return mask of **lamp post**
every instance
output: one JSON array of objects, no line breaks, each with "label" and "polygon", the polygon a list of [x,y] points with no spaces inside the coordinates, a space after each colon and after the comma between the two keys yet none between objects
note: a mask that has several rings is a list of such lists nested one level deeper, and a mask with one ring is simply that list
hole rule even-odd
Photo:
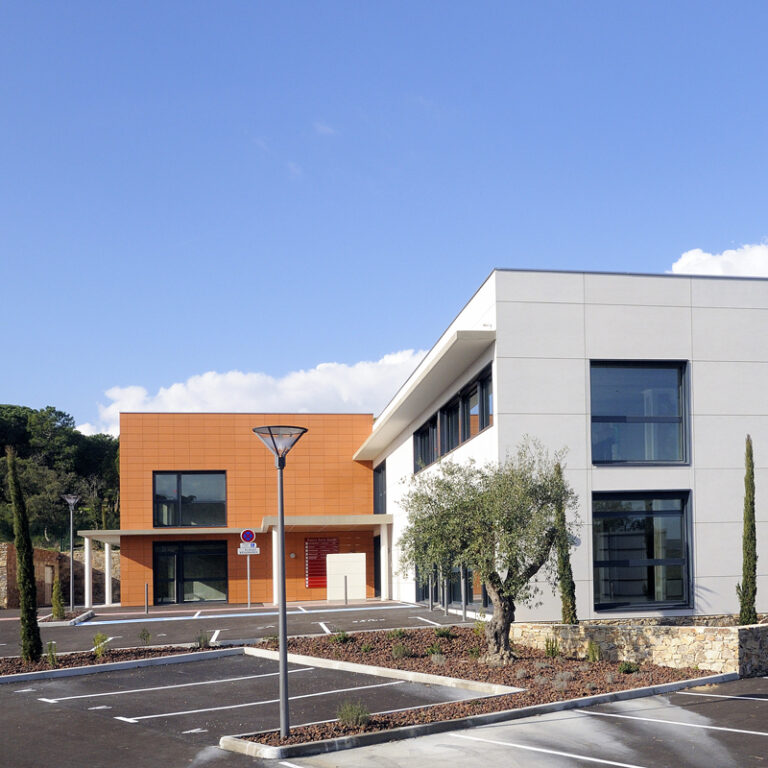
[{"label": "lamp post", "polygon": [[70,569],[69,573],[70,599],[70,613],[74,613],[74,577],[73,534],[73,520],[74,508],[80,499],[79,495],[71,494],[66,494],[61,496],[69,506],[70,516]]},{"label": "lamp post", "polygon": [[287,665],[287,631],[285,549],[284,504],[283,491],[283,470],[285,466],[285,456],[307,430],[306,428],[291,426],[263,426],[253,428],[253,432],[257,435],[275,457],[275,464],[278,471],[278,482],[277,486],[278,496],[278,598],[279,620],[279,687],[280,709],[280,738],[287,738],[289,734],[289,711]]}]

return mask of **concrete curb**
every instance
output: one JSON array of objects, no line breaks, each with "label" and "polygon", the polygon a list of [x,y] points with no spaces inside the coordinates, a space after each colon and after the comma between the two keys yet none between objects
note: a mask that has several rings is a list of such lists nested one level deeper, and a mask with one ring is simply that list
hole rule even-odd
[{"label": "concrete curb", "polygon": [[45,622],[41,623],[41,627],[60,627],[75,626],[89,620],[94,617],[95,614],[93,610],[89,610],[68,621],[61,621]]},{"label": "concrete curb", "polygon": [[74,676],[78,676],[127,669],[168,664],[174,664],[198,661],[226,656],[242,655],[243,651],[242,646],[237,648],[224,648],[216,650],[195,652],[150,658],[124,661],[70,668],[54,669],[0,676],[0,685],[5,684]]},{"label": "concrete curb", "polygon": [[486,725],[564,710],[575,709],[613,702],[672,692],[687,688],[726,682],[739,679],[738,673],[727,673],[695,679],[568,700],[504,711],[471,716],[454,720],[415,725],[365,734],[283,747],[273,747],[242,739],[244,735],[258,736],[260,732],[221,737],[219,745],[222,749],[254,757],[277,759],[315,755],[449,731]]},{"label": "concrete curb", "polygon": [[[467,680],[411,671],[355,663],[318,657],[308,656],[288,653],[287,656],[288,662],[309,666],[352,672],[430,685],[437,685],[468,690],[483,693],[487,695],[500,695],[520,692],[525,689],[477,681]],[[278,652],[260,648],[246,647],[244,654],[272,660],[279,660]]]}]

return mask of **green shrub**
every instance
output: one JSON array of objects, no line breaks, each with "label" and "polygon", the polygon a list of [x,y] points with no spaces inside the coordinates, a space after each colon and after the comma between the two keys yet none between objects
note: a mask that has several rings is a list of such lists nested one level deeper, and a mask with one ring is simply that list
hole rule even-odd
[{"label": "green shrub", "polygon": [[403,628],[398,628],[388,632],[388,637],[395,639],[402,639],[407,636],[407,632]]},{"label": "green shrub", "polygon": [[392,649],[392,658],[397,660],[410,657],[412,656],[412,650],[405,645],[401,643],[395,644]]},{"label": "green shrub", "polygon": [[51,668],[57,668],[57,660],[55,651],[56,643],[55,641],[49,641],[47,644],[47,649],[46,654],[48,663]]},{"label": "green shrub", "polygon": [[371,643],[365,643],[361,645],[360,650],[363,653],[368,653],[372,651],[374,647]]},{"label": "green shrub", "polygon": [[452,632],[452,627],[438,627],[435,629],[435,633],[438,638],[443,638],[450,639],[453,637]]},{"label": "green shrub", "polygon": [[587,660],[591,662],[595,662],[599,661],[602,657],[602,653],[600,645],[594,641],[590,640],[587,646]]},{"label": "green shrub", "polygon": [[550,638],[547,638],[545,642],[545,655],[549,658],[556,658],[560,656],[560,649],[558,639],[554,637]]},{"label": "green shrub", "polygon": [[476,615],[478,617],[474,623],[473,630],[474,634],[479,637],[483,637],[485,633],[486,622],[485,619],[485,614],[483,610],[479,610]]},{"label": "green shrub", "polygon": [[435,642],[430,646],[426,650],[427,655],[439,654],[442,653],[442,649],[439,644]]},{"label": "green shrub", "polygon": [[209,632],[205,631],[201,631],[196,637],[194,642],[195,646],[201,649],[206,649],[210,647],[210,640],[211,636]]},{"label": "green shrub", "polygon": [[58,621],[63,620],[65,615],[61,589],[61,584],[58,576],[54,581],[51,601],[53,618]]},{"label": "green shrub", "polygon": [[480,657],[481,653],[480,649],[476,646],[469,648],[468,653],[471,659],[477,660]]},{"label": "green shrub", "polygon": [[627,661],[622,661],[618,667],[618,671],[623,674],[630,674],[635,673],[639,671],[639,667],[636,663]]},{"label": "green shrub", "polygon": [[139,638],[144,646],[148,645],[151,638],[151,634],[145,626],[139,633]]},{"label": "green shrub", "polygon": [[94,645],[93,648],[93,653],[97,658],[101,658],[105,653],[107,649],[109,640],[108,636],[103,633],[99,632],[94,635],[93,640]]},{"label": "green shrub", "polygon": [[342,630],[330,636],[329,640],[330,642],[343,644],[349,642],[353,639],[346,631]]},{"label": "green shrub", "polygon": [[339,705],[336,713],[338,721],[344,726],[352,728],[363,728],[370,722],[370,712],[361,702],[345,701]]}]

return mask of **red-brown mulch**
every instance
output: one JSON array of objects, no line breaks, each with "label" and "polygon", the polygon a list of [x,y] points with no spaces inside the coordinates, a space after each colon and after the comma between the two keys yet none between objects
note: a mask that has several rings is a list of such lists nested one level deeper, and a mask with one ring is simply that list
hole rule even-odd
[{"label": "red-brown mulch", "polygon": [[61,619],[54,618],[52,614],[47,616],[38,618],[38,623],[46,623],[64,621],[69,621],[74,619],[78,617],[82,613],[75,611],[77,612],[66,612]]},{"label": "red-brown mulch", "polygon": [[44,649],[42,658],[37,662],[27,662],[18,657],[6,657],[0,658],[0,676],[7,675],[40,671],[46,671],[56,668],[68,668],[158,657],[174,655],[193,652],[200,649],[193,648],[171,647],[148,647],[144,648],[116,649],[108,649],[98,658],[92,651],[61,654],[56,655],[56,663],[54,667],[49,663]]},{"label": "red-brown mulch", "polygon": [[[391,632],[371,632],[351,634],[346,642],[335,641],[334,636],[288,639],[288,652],[481,681],[525,688],[521,693],[452,702],[387,714],[373,715],[365,727],[347,727],[336,721],[294,728],[287,740],[281,739],[277,731],[250,736],[250,740],[273,746],[282,746],[418,724],[449,720],[476,715],[700,677],[703,673],[692,668],[676,669],[643,663],[635,673],[623,674],[618,671],[618,663],[605,661],[589,662],[582,659],[550,658],[542,651],[522,646],[514,648],[519,658],[506,667],[488,666],[478,658],[485,648],[484,640],[472,628],[452,627],[452,638],[439,638],[433,629],[408,629],[402,638]],[[435,644],[441,648],[444,659],[435,664],[426,649]],[[393,659],[393,648],[398,645],[404,645],[412,653],[410,657]],[[266,646],[276,648],[276,641],[272,640]]]}]

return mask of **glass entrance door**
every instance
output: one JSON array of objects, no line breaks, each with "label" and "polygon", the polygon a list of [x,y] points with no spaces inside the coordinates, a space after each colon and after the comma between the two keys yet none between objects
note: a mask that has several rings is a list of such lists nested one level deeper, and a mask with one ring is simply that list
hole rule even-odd
[{"label": "glass entrance door", "polygon": [[188,542],[154,543],[154,604],[208,601],[227,601],[227,560],[226,541],[209,541],[207,542]]},{"label": "glass entrance door", "polygon": [[177,545],[161,545],[155,544],[153,569],[154,577],[154,604],[171,603],[177,603]]}]

